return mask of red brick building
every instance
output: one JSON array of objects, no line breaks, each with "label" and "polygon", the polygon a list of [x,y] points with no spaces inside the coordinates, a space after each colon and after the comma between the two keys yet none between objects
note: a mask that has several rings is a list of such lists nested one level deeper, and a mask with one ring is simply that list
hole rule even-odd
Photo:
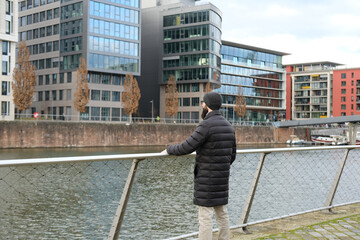
[{"label": "red brick building", "polygon": [[360,115],[360,68],[355,68],[351,69],[335,70],[333,72],[333,117],[343,116]]}]

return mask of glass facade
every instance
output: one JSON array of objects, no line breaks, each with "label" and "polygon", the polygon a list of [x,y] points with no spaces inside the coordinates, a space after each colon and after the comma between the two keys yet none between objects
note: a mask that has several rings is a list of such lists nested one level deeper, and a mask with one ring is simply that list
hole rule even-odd
[{"label": "glass facade", "polygon": [[[20,40],[30,40],[39,39],[28,44],[32,62],[37,68],[38,83],[41,87],[36,87],[36,99],[31,107],[41,114],[63,114],[69,116],[59,120],[79,120],[116,121],[127,120],[127,116],[122,109],[121,97],[125,75],[131,73],[136,77],[140,75],[140,50],[141,46],[140,35],[141,13],[139,0],[93,0],[85,1],[63,0],[33,0],[19,2],[20,9],[19,22],[20,29],[19,34]],[[73,101],[77,78],[77,72],[81,58],[85,58],[88,71],[90,98],[86,112],[81,114],[73,108]],[[29,2],[34,4],[30,7]]]},{"label": "glass facade", "polygon": [[[285,98],[284,90],[285,72],[282,68],[282,55],[258,50],[253,50],[242,45],[238,47],[234,44],[227,45],[226,43],[223,43],[221,51],[222,54],[221,79],[222,86],[216,91],[222,94],[223,98],[223,106],[222,110],[227,119],[232,122],[249,121],[272,121],[279,120],[285,116],[285,106],[284,102]],[[240,119],[234,110],[236,99],[239,94],[239,90],[245,98],[246,102],[246,111],[245,116]]]},{"label": "glass facade", "polygon": [[249,66],[259,66],[263,68],[265,67],[282,69],[283,68],[282,63],[282,56],[274,54],[258,51],[249,49],[241,48],[230,46],[224,46],[223,44],[222,49],[222,60],[224,61],[228,61],[236,63],[240,63],[245,64]]},{"label": "glass facade", "polygon": [[204,95],[204,83],[211,82],[212,89],[220,86],[221,56],[221,19],[220,15],[210,9],[204,9],[204,8],[195,12],[193,8],[188,12],[183,9],[181,13],[165,16],[163,18],[163,65],[162,83],[164,84],[168,81],[169,77],[173,75],[178,83],[177,85],[179,94],[179,111],[177,117],[190,122],[198,122],[201,108],[199,106],[200,96]]}]

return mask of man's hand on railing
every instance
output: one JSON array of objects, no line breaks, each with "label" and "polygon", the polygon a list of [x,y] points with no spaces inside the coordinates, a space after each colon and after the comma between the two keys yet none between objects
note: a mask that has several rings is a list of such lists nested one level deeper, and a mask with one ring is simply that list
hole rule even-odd
[{"label": "man's hand on railing", "polygon": [[161,152],[161,153],[165,153],[168,154],[167,149],[166,149]]}]

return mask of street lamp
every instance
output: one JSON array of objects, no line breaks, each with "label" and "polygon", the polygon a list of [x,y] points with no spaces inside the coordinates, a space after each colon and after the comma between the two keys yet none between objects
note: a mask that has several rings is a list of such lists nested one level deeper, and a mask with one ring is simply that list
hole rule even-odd
[{"label": "street lamp", "polygon": [[153,111],[154,110],[153,107],[153,103],[154,103],[152,99],[150,102],[152,105],[152,114],[151,112],[152,124],[154,122]]}]

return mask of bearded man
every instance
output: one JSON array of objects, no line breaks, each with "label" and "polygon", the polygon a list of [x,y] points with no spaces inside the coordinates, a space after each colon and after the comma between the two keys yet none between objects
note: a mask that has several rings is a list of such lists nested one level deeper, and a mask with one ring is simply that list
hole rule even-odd
[{"label": "bearded man", "polygon": [[230,240],[229,218],[227,208],[229,193],[229,186],[230,166],[234,161],[236,157],[236,146],[235,131],[231,124],[222,116],[219,110],[222,104],[222,99],[221,95],[215,92],[210,92],[206,94],[201,102],[203,110],[202,115],[203,120],[197,127],[194,133],[182,143],[168,146],[162,153],[166,153],[170,155],[185,155],[196,151],[196,160],[194,170],[194,194],[193,203],[198,206],[199,230],[199,240],[212,240],[212,222],[213,212],[215,212],[217,223],[219,227],[219,240]]}]

